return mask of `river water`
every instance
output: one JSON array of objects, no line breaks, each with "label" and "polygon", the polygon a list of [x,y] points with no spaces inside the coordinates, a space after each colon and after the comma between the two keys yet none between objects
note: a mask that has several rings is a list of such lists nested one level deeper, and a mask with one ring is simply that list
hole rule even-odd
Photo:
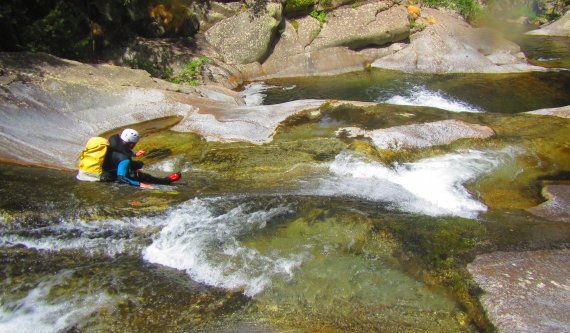
[{"label": "river water", "polygon": [[[264,145],[206,142],[196,135],[163,131],[146,135],[140,146],[150,152],[145,161],[150,172],[161,174],[183,169],[182,183],[146,191],[113,184],[76,182],[72,173],[21,166],[0,165],[0,268],[2,283],[0,306],[0,332],[474,332],[486,331],[490,327],[476,298],[481,293],[464,268],[479,252],[559,248],[570,246],[570,226],[537,218],[524,210],[543,201],[539,193],[544,180],[565,180],[570,169],[567,146],[570,120],[524,115],[520,112],[543,108],[570,105],[569,39],[537,38],[525,40],[523,46],[534,62],[559,68],[545,73],[498,75],[412,75],[376,70],[333,77],[294,79],[249,84],[242,93],[250,104],[271,104],[305,98],[329,98],[380,102],[374,108],[327,107],[286,120],[271,143]],[[341,127],[354,126],[371,129],[444,119],[457,119],[489,125],[498,133],[494,139],[464,140],[445,147],[435,147],[375,156],[364,141],[338,138],[333,134]]]}]

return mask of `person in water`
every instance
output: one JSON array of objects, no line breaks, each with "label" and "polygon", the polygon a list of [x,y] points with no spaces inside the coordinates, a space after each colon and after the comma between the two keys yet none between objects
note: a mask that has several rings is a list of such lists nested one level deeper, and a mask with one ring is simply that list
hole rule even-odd
[{"label": "person in water", "polygon": [[151,184],[164,184],[168,185],[181,178],[181,173],[178,172],[162,178],[158,178],[140,171],[143,166],[143,162],[131,160],[134,157],[140,157],[146,153],[142,150],[133,152],[134,147],[138,142],[140,138],[139,133],[133,129],[124,129],[121,134],[115,134],[109,138],[109,145],[103,165],[103,171],[104,179],[111,181],[117,181],[134,186],[138,186],[142,188],[152,189]]}]

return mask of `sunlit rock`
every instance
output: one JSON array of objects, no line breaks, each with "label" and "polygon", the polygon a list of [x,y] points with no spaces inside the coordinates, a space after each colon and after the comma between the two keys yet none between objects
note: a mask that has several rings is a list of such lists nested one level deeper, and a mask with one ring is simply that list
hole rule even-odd
[{"label": "sunlit rock", "polygon": [[317,108],[324,104],[325,100],[300,100],[276,105],[246,106],[227,109],[221,109],[216,112],[204,113],[198,112],[189,114],[172,130],[184,132],[193,132],[201,135],[211,141],[223,141],[227,142],[242,141],[259,144],[270,141],[279,123],[288,117],[300,111],[312,108]]},{"label": "sunlit rock", "polygon": [[566,107],[554,108],[549,108],[536,110],[527,112],[528,114],[545,115],[555,116],[563,118],[570,118],[570,106],[564,106]]},{"label": "sunlit rock", "polygon": [[463,138],[487,138],[492,136],[496,133],[489,127],[475,124],[471,124],[458,120],[445,120],[434,122],[421,124],[407,125],[369,131],[355,127],[341,128],[336,134],[351,137],[365,137],[371,139],[374,145],[380,149],[424,148],[439,145],[444,145]]},{"label": "sunlit rock", "polygon": [[504,333],[565,332],[570,331],[570,313],[567,308],[570,301],[570,288],[568,280],[570,273],[570,250],[560,250],[558,251],[507,252],[497,252],[478,256],[468,267],[476,282],[485,292],[482,298],[482,303],[490,319],[499,330]]},{"label": "sunlit rock", "polygon": [[469,24],[459,19],[430,8],[424,8],[422,14],[433,18],[435,24],[427,26],[422,31],[412,35],[410,45],[397,53],[376,60],[371,66],[375,67],[410,72],[433,73],[451,73],[455,72],[478,73],[498,73],[521,72],[544,70],[544,68],[527,64],[526,60],[517,45],[502,38],[489,30],[472,28]]},{"label": "sunlit rock", "polygon": [[327,15],[327,22],[323,26],[319,34],[306,50],[311,51],[331,47],[343,46],[353,49],[358,49],[366,47],[381,46],[393,42],[401,41],[407,38],[410,32],[406,9],[402,6],[395,6],[389,9],[389,5],[383,2],[367,4],[355,9],[349,8],[336,10]]},{"label": "sunlit rock", "polygon": [[568,11],[563,17],[556,21],[552,23],[542,27],[539,29],[527,32],[528,35],[551,36],[555,36],[570,37],[570,11]]},{"label": "sunlit rock", "polygon": [[151,78],[147,72],[108,65],[90,65],[62,59],[44,54],[16,53],[0,53],[0,59],[2,92],[0,96],[0,116],[2,120],[0,127],[0,159],[74,169],[79,154],[90,137],[115,128],[154,119],[175,116],[182,116],[199,109],[226,108],[240,105],[241,98],[229,90],[219,87],[192,87],[177,85]]}]

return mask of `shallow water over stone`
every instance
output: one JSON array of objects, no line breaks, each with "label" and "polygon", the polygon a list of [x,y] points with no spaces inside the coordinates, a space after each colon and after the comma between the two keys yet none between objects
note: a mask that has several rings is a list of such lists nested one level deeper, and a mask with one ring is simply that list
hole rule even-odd
[{"label": "shallow water over stone", "polygon": [[[184,178],[175,186],[159,186],[150,192],[116,184],[77,182],[71,172],[0,164],[0,271],[3,291],[0,306],[0,332],[82,332],[234,332],[238,331],[261,332],[481,332],[490,328],[476,297],[481,293],[465,269],[478,253],[563,248],[570,246],[570,225],[537,218],[525,210],[543,201],[539,193],[545,179],[550,181],[570,170],[567,142],[570,120],[517,113],[533,109],[568,104],[568,72],[507,75],[409,76],[393,73],[373,71],[330,78],[314,78],[271,83],[281,87],[263,88],[265,103],[309,97],[379,101],[411,105],[382,104],[375,106],[328,105],[294,115],[282,123],[272,141],[263,145],[210,142],[194,134],[164,130],[164,120],[137,126],[146,135],[138,147],[147,151],[145,170],[158,176],[182,169]],[[444,146],[396,150],[378,149],[369,139],[337,136],[338,129],[351,126],[369,130],[452,119],[491,127],[496,135],[486,139],[461,139]]]}]

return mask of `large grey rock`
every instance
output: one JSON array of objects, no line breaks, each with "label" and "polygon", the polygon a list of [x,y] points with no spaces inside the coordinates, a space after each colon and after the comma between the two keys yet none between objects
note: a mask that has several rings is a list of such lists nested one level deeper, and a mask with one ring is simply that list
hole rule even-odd
[{"label": "large grey rock", "polygon": [[171,116],[178,116],[183,119],[171,130],[196,132],[209,140],[232,141],[245,141],[258,144],[269,141],[280,122],[296,112],[321,106],[326,100],[306,100],[266,106],[246,107],[239,94],[219,86],[188,87],[151,78],[147,72],[108,65],[89,65],[61,59],[44,54],[20,53],[0,53],[0,160],[68,169],[75,169],[79,155],[88,139],[103,132],[141,122]]},{"label": "large grey rock", "polygon": [[542,27],[539,29],[528,32],[526,34],[532,35],[553,36],[557,36],[570,37],[570,11],[568,11],[563,17],[556,21],[552,23]]},{"label": "large grey rock", "polygon": [[422,31],[412,35],[410,45],[396,53],[377,60],[372,65],[376,67],[415,73],[450,73],[454,72],[477,73],[500,73],[545,70],[544,68],[527,64],[524,54],[520,53],[520,49],[517,45],[506,40],[486,29],[475,29],[462,20],[439,11],[427,8],[422,8],[422,16],[431,17],[435,24],[430,24]]},{"label": "large grey rock", "polygon": [[281,3],[268,3],[265,12],[258,17],[249,11],[245,11],[225,19],[216,24],[206,31],[206,38],[209,43],[215,47],[222,56],[225,62],[229,64],[242,64],[260,61],[266,57],[278,27],[281,21],[282,7]]},{"label": "large grey rock", "polygon": [[542,188],[542,196],[548,200],[535,207],[528,209],[528,211],[537,216],[542,217],[548,220],[560,222],[570,222],[570,184],[548,184]]},{"label": "large grey rock", "polygon": [[351,137],[356,137],[360,136],[370,138],[376,147],[382,149],[391,149],[395,150],[405,148],[423,148],[432,146],[449,144],[457,140],[464,138],[488,138],[495,134],[494,130],[489,127],[475,124],[471,124],[458,120],[446,120],[420,124],[407,125],[369,131],[354,127],[342,128],[336,134]]},{"label": "large grey rock", "polygon": [[109,130],[148,120],[171,116],[182,116],[200,110],[237,107],[243,102],[235,93],[220,87],[192,87],[175,85],[159,80],[152,79],[147,72],[108,65],[89,65],[61,59],[44,54],[20,53],[0,53],[0,159],[70,169],[74,168],[79,154],[90,137]]},{"label": "large grey rock", "polygon": [[498,252],[478,256],[467,268],[477,283],[485,292],[481,300],[490,320],[503,333],[525,333],[570,332],[570,312],[568,307],[570,303],[570,250],[560,250],[556,251],[506,252]]},{"label": "large grey rock", "polygon": [[331,12],[327,15],[327,21],[324,25],[320,33],[307,48],[307,52],[332,47],[343,46],[352,49],[357,49],[374,46],[381,46],[389,43],[407,39],[410,33],[408,15],[404,6],[396,6],[389,8],[391,4],[384,2],[376,2],[361,6],[355,9],[349,8],[338,9]]},{"label": "large grey rock", "polygon": [[383,48],[373,48],[360,51],[355,51],[345,46],[341,46],[322,48],[311,48],[312,43],[319,34],[321,30],[319,22],[310,16],[296,20],[297,28],[289,21],[285,21],[284,31],[270,56],[261,65],[258,71],[254,72],[250,78],[263,79],[282,77],[308,76],[313,75],[328,75],[361,70],[378,58],[395,52],[399,49],[400,45],[393,45]]},{"label": "large grey rock", "polygon": [[238,141],[248,142],[256,144],[260,144],[271,141],[273,135],[280,122],[292,115],[303,110],[314,108],[318,108],[326,102],[325,100],[299,100],[282,104],[255,106],[246,106],[230,108],[206,113],[198,112],[189,113],[183,120],[172,129],[176,131],[187,132],[193,132],[202,135],[206,140],[211,141],[233,142]]}]

